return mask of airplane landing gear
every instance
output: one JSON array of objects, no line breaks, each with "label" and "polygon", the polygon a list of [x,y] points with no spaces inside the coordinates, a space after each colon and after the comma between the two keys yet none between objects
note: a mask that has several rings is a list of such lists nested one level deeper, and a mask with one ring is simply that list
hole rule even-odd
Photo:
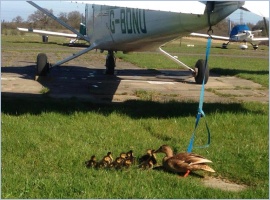
[{"label": "airplane landing gear", "polygon": [[195,81],[197,84],[201,84],[203,83],[204,75],[205,77],[204,83],[206,84],[208,82],[209,74],[209,69],[207,64],[205,68],[205,60],[201,59],[199,59],[195,65]]},{"label": "airplane landing gear", "polygon": [[112,75],[114,75],[115,61],[114,52],[110,50],[109,49],[108,54],[106,60],[106,65],[105,63],[106,69],[106,70],[105,74]]},{"label": "airplane landing gear", "polygon": [[223,43],[222,45],[222,49],[227,49],[227,47],[229,43],[230,42],[226,43]]},{"label": "airplane landing gear", "polygon": [[254,50],[257,50],[259,46],[257,44],[253,44],[251,43],[252,46]]},{"label": "airplane landing gear", "polygon": [[49,71],[49,64],[47,60],[48,60],[46,54],[42,53],[39,53],[37,57],[37,71],[36,75],[39,76],[46,76]]}]

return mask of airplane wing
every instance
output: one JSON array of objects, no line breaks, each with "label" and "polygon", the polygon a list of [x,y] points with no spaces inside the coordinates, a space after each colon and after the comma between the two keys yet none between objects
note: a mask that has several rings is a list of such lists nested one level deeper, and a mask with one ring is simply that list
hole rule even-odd
[{"label": "airplane wing", "polygon": [[245,1],[245,3],[242,7],[243,10],[249,11],[256,14],[256,15],[260,15],[258,16],[269,18],[269,1]]},{"label": "airplane wing", "polygon": [[253,38],[252,41],[269,41],[269,38]]},{"label": "airplane wing", "polygon": [[57,36],[71,38],[78,38],[78,35],[76,34],[61,33],[59,32],[46,31],[34,29],[28,28],[18,28],[20,27],[16,28],[20,31],[27,32],[35,33],[37,34],[46,35]]},{"label": "airplane wing", "polygon": [[196,1],[74,1],[77,3],[93,4],[111,6],[122,7],[126,7],[142,9],[154,10],[172,12],[182,13],[193,14],[204,14],[205,9],[206,5],[202,2]]},{"label": "airplane wing", "polygon": [[[224,40],[228,41],[230,38],[228,37],[213,35],[211,35],[212,40],[213,39]],[[189,35],[194,36],[207,38],[210,36],[207,34],[196,33],[192,33]]]}]

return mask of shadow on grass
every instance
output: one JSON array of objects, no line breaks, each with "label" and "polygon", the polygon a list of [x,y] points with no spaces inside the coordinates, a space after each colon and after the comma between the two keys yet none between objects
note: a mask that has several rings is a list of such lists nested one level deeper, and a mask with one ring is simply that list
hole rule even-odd
[{"label": "shadow on grass", "polygon": [[21,44],[58,44],[63,46],[63,44],[60,44],[56,42],[42,42],[42,39],[39,43],[39,41],[13,41],[10,43]]},{"label": "shadow on grass", "polygon": [[234,76],[240,74],[246,74],[263,75],[268,75],[269,73],[269,71],[267,70],[262,70],[256,71],[250,70],[234,69],[227,69],[217,68],[213,68],[212,67],[211,72],[216,73],[220,75],[225,75]]},{"label": "shadow on grass", "polygon": [[[186,178],[184,177],[185,173],[185,172],[182,173],[178,172],[180,173],[175,173],[167,170],[162,166],[155,166],[157,167],[153,167],[153,170],[159,171],[163,171],[167,173],[173,174],[179,178]],[[204,176],[200,174],[194,173],[192,170],[188,176],[190,176],[198,178],[204,178]]]},{"label": "shadow on grass", "polygon": [[[17,115],[31,114],[32,115],[38,115],[45,112],[53,112],[60,113],[64,115],[71,115],[76,112],[81,112],[85,113],[90,112],[94,112],[99,113],[105,116],[109,115],[114,112],[118,112],[136,119],[145,118],[166,118],[192,116],[196,115],[198,107],[198,103],[188,102],[171,102],[163,103],[139,100],[131,100],[119,103],[95,103],[84,100],[72,99],[54,99],[46,96],[16,97],[2,95],[2,114]],[[264,111],[254,110],[250,110],[243,107],[243,104],[239,103],[205,103],[203,108],[206,114],[207,115],[218,112],[219,113],[246,113],[265,114]]]}]

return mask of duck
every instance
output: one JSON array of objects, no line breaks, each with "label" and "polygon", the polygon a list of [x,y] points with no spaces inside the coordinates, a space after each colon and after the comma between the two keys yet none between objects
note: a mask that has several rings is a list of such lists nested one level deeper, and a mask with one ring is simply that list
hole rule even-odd
[{"label": "duck", "polygon": [[126,155],[127,156],[126,160],[128,160],[132,163],[130,164],[135,164],[136,158],[134,155],[133,150],[131,150],[127,152]]},{"label": "duck", "polygon": [[123,167],[128,168],[132,165],[132,160],[130,158],[126,158],[123,162],[123,164],[122,162]]},{"label": "duck", "polygon": [[156,157],[154,152],[156,151],[153,149],[148,149],[146,154],[139,158],[139,167],[141,168],[148,169],[152,169],[154,165],[158,164],[157,163]]},{"label": "duck", "polygon": [[113,165],[115,168],[116,169],[121,169],[123,165],[123,164],[127,157],[126,153],[123,152],[119,154],[121,155],[115,159],[113,163]]},{"label": "duck", "polygon": [[93,154],[90,159],[91,160],[86,161],[85,163],[87,168],[89,168],[96,167],[97,163],[95,154],[94,156]]},{"label": "duck", "polygon": [[171,147],[167,145],[161,145],[160,148],[153,152],[158,153],[164,153],[167,155],[163,158],[162,162],[163,168],[168,171],[176,173],[185,173],[183,177],[187,177],[191,171],[202,170],[210,172],[214,172],[216,171],[206,164],[207,163],[212,163],[212,161],[207,159],[200,155],[193,153],[186,153],[188,152],[180,153],[174,155]]},{"label": "duck", "polygon": [[112,166],[113,160],[112,153],[110,152],[108,152],[106,156],[104,156],[102,160],[98,163],[98,167],[105,168],[103,167],[107,168]]},{"label": "duck", "polygon": [[110,152],[108,152],[106,156],[104,158],[106,157],[107,161],[108,159],[109,164],[112,164],[113,160],[112,153]]}]

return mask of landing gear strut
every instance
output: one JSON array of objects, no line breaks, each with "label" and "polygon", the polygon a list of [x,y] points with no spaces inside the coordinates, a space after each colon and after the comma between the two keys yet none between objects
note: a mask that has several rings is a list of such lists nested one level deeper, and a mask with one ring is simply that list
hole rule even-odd
[{"label": "landing gear strut", "polygon": [[105,74],[112,75],[114,75],[115,61],[114,52],[111,50],[109,50],[108,53],[106,60],[106,65],[105,63],[106,69],[106,70]]},{"label": "landing gear strut", "polygon": [[257,50],[259,46],[256,44],[251,43],[252,46],[254,50]]},{"label": "landing gear strut", "polygon": [[48,60],[46,54],[42,53],[39,53],[37,57],[37,73],[36,71],[37,76],[46,76],[49,71],[49,64],[47,60]]},{"label": "landing gear strut", "polygon": [[222,49],[227,49],[227,47],[229,43],[230,42],[226,43],[223,43],[222,45]]}]

